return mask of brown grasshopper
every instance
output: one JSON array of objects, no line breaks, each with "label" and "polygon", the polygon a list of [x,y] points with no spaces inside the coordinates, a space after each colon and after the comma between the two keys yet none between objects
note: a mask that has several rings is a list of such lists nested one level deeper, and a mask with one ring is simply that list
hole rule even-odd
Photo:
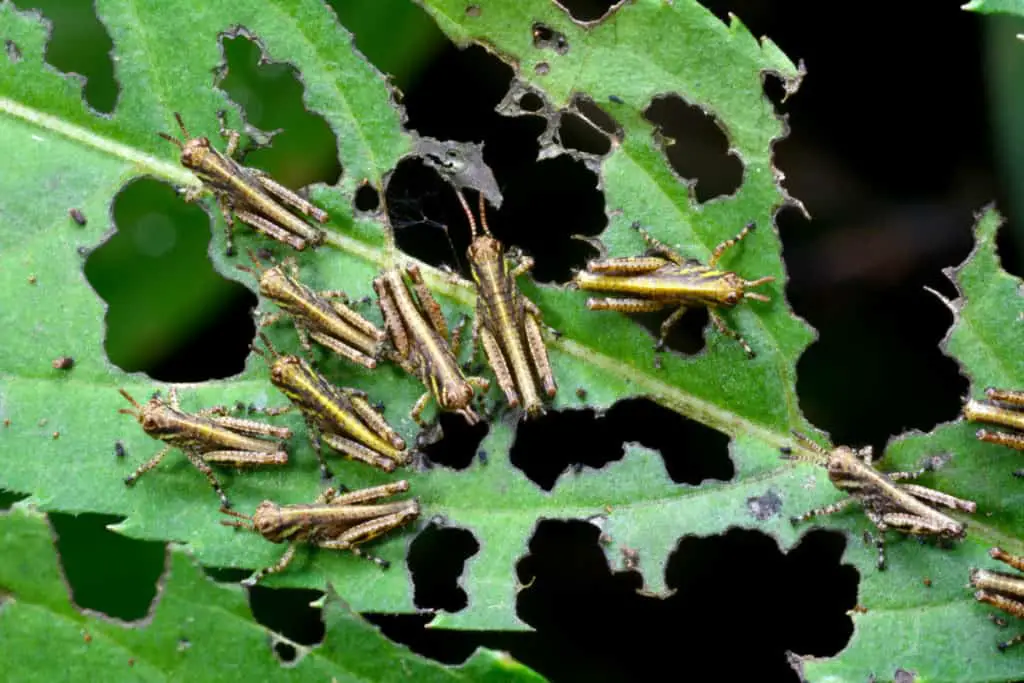
[{"label": "brown grasshopper", "polygon": [[254,254],[250,250],[249,254],[255,268],[237,265],[239,270],[252,274],[258,279],[260,294],[277,304],[283,311],[262,317],[260,327],[274,323],[283,315],[289,315],[293,319],[302,347],[309,351],[311,339],[341,356],[370,369],[375,368],[386,336],[384,332],[340,301],[346,298],[343,292],[332,290],[314,291],[299,281],[297,267],[292,259],[264,270]]},{"label": "brown grasshopper", "polygon": [[868,518],[882,532],[874,538],[878,554],[878,570],[885,569],[884,532],[890,528],[907,534],[961,540],[965,537],[965,525],[935,510],[926,503],[974,513],[977,504],[920,485],[896,483],[900,481],[911,480],[933,469],[931,465],[912,472],[880,472],[872,466],[872,450],[870,446],[857,450],[843,446],[827,451],[804,435],[794,431],[794,435],[803,446],[813,452],[817,457],[796,456],[788,446],[782,449],[784,459],[809,461],[826,467],[830,481],[839,489],[849,494],[848,498],[792,518],[791,523],[796,524],[818,515],[829,514],[842,510],[852,502],[860,502]]},{"label": "brown grasshopper", "polygon": [[168,402],[155,395],[146,405],[141,405],[123,389],[119,389],[120,394],[131,403],[134,409],[120,409],[119,412],[135,417],[148,435],[168,444],[124,480],[126,485],[132,485],[145,473],[157,466],[172,448],[180,449],[195,468],[202,473],[219,496],[224,507],[231,507],[222,487],[209,464],[231,465],[237,468],[287,464],[288,456],[281,441],[293,436],[290,429],[226,415],[228,409],[220,405],[193,413],[186,413],[180,408],[176,391],[172,386]]},{"label": "brown grasshopper", "polygon": [[724,241],[715,248],[707,266],[693,259],[687,259],[643,230],[637,222],[632,227],[638,231],[649,246],[645,256],[597,259],[588,262],[586,269],[577,273],[573,281],[582,290],[619,294],[623,297],[589,298],[586,303],[589,310],[613,310],[629,313],[657,311],[667,307],[677,308],[662,324],[656,350],[661,350],[671,329],[679,320],[688,307],[703,306],[708,308],[710,319],[719,332],[736,340],[752,359],[755,353],[741,335],[727,326],[715,309],[721,307],[732,308],[745,298],[765,302],[771,301],[764,295],[744,290],[772,282],[775,278],[770,276],[748,281],[734,273],[717,269],[717,264],[724,252],[747,236],[756,226],[751,222],[734,238]]},{"label": "brown grasshopper", "polygon": [[207,137],[190,137],[179,113],[175,112],[174,116],[184,137],[182,141],[162,132],[157,135],[174,144],[181,150],[180,163],[198,176],[204,187],[188,189],[185,196],[186,201],[194,201],[206,190],[213,191],[226,223],[227,255],[233,255],[233,231],[235,218],[269,237],[301,250],[308,245],[316,247],[325,240],[324,232],[296,216],[286,206],[322,223],[328,222],[328,214],[258,169],[243,166],[232,159],[238,150],[239,132],[226,130],[223,111],[218,113],[221,134],[228,140],[224,155],[213,148]]},{"label": "brown grasshopper", "polygon": [[[1006,446],[1018,450],[1024,450],[1024,397],[1024,392],[991,388],[987,388],[984,392],[988,401],[968,400],[963,409],[965,420],[1010,428],[1013,432],[994,431],[980,429],[975,433],[979,440]],[[1024,470],[1017,470],[1015,476],[1024,476]]]},{"label": "brown grasshopper", "polygon": [[486,391],[490,381],[479,377],[465,377],[456,359],[462,325],[454,332],[449,345],[449,334],[442,310],[423,280],[418,265],[408,265],[405,270],[410,279],[418,301],[418,306],[409,293],[401,273],[397,268],[389,270],[374,279],[373,285],[389,336],[395,350],[391,355],[392,359],[406,371],[418,377],[428,390],[419,398],[410,412],[410,416],[421,426],[426,426],[420,415],[432,394],[441,409],[460,413],[470,425],[480,421],[471,404],[475,389]]},{"label": "brown grasshopper", "polygon": [[366,553],[357,546],[404,525],[419,517],[420,507],[417,499],[379,504],[367,504],[409,490],[409,483],[405,480],[340,494],[333,488],[327,489],[311,504],[281,505],[265,499],[251,517],[228,509],[221,512],[244,521],[221,520],[221,524],[255,531],[273,543],[287,542],[291,544],[277,563],[256,572],[241,583],[251,586],[266,576],[284,570],[293,560],[299,543],[305,542],[324,548],[349,551],[356,555],[372,561],[386,569],[389,565],[386,561]]},{"label": "brown grasshopper", "polygon": [[[976,600],[993,606],[1019,618],[1024,618],[1024,577],[1008,573],[972,568],[970,572],[970,584],[978,589],[974,595]],[[1012,555],[995,546],[988,551],[991,557],[1006,564],[1020,572],[1024,572],[1024,557]],[[1002,651],[1024,640],[1024,633],[1020,633],[1007,641],[998,643],[997,648]]]},{"label": "brown grasshopper", "polygon": [[480,342],[510,406],[517,407],[521,400],[527,415],[533,417],[545,412],[537,383],[539,379],[546,397],[553,398],[557,388],[540,328],[541,314],[538,308],[520,292],[515,279],[530,270],[535,262],[524,255],[513,269],[501,243],[491,235],[486,219],[484,194],[479,195],[479,209],[483,234],[478,234],[473,214],[461,192],[455,191],[465,211],[471,229],[472,241],[467,251],[469,263],[478,294],[472,337]]},{"label": "brown grasshopper", "polygon": [[281,391],[303,415],[309,429],[309,435],[320,465],[322,476],[326,479],[332,477],[322,453],[321,440],[346,457],[391,473],[398,465],[408,464],[411,460],[404,441],[369,403],[365,392],[350,388],[336,387],[313,368],[310,364],[298,356],[278,354],[264,334],[259,335],[273,356],[272,362],[262,350],[253,347],[253,351],[264,357],[270,367],[270,382]]}]

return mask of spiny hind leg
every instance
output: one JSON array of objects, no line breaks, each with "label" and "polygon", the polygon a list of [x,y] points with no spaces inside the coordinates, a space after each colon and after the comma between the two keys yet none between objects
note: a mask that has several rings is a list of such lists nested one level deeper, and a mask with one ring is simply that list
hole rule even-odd
[{"label": "spiny hind leg", "polygon": [[639,222],[634,222],[631,227],[639,233],[647,245],[649,253],[663,256],[674,263],[682,265],[686,261],[679,253],[653,236],[642,227]]}]

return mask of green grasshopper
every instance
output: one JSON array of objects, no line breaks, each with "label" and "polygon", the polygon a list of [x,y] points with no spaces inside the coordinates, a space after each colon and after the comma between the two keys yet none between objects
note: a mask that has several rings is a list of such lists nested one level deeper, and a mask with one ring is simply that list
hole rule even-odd
[{"label": "green grasshopper", "polygon": [[386,336],[384,332],[340,301],[346,298],[344,293],[333,290],[315,292],[298,280],[297,267],[293,259],[263,270],[255,254],[249,251],[254,268],[237,265],[238,270],[252,274],[258,279],[260,294],[281,307],[281,312],[265,316],[260,321],[261,327],[271,324],[286,314],[292,318],[302,345],[307,351],[311,349],[310,339],[349,360],[371,369],[375,368]]},{"label": "green grasshopper", "polygon": [[374,279],[373,285],[389,336],[395,350],[391,354],[392,359],[406,371],[418,377],[428,390],[419,398],[410,412],[410,416],[421,426],[426,426],[420,415],[433,395],[441,409],[460,413],[469,424],[476,424],[480,419],[471,406],[475,388],[484,392],[489,386],[489,381],[479,377],[465,377],[456,359],[462,328],[461,324],[452,337],[449,345],[449,334],[442,310],[428,289],[417,265],[408,265],[405,270],[409,277],[418,300],[418,304],[412,299],[399,269],[391,269]]},{"label": "green grasshopper", "polygon": [[186,191],[185,201],[194,201],[206,190],[213,191],[226,222],[227,255],[234,254],[233,231],[235,218],[271,238],[287,244],[301,251],[308,245],[316,247],[326,239],[323,231],[311,225],[288,210],[286,206],[322,223],[328,222],[328,214],[258,169],[243,166],[232,159],[237,152],[240,133],[226,129],[223,112],[218,113],[221,134],[228,140],[224,155],[214,149],[207,137],[190,137],[179,113],[175,112],[174,116],[184,137],[181,141],[166,133],[157,133],[160,137],[174,144],[181,150],[180,163],[198,176],[203,183],[203,188],[193,188]]},{"label": "green grasshopper", "polygon": [[796,456],[788,446],[781,449],[784,459],[809,461],[826,467],[830,481],[839,489],[849,494],[848,498],[833,504],[809,511],[790,520],[794,525],[816,516],[838,512],[854,502],[860,502],[868,518],[882,532],[874,539],[878,555],[878,570],[885,569],[884,532],[890,529],[913,535],[962,540],[966,533],[965,525],[930,507],[928,503],[973,513],[977,504],[920,485],[895,483],[913,479],[933,469],[929,467],[910,472],[880,472],[872,466],[872,450],[870,446],[858,450],[842,447],[827,451],[804,435],[794,431],[794,435],[801,444],[814,453],[815,457]]},{"label": "green grasshopper", "polygon": [[755,227],[754,223],[748,224],[737,236],[718,245],[706,265],[692,259],[687,259],[643,230],[637,222],[633,226],[648,244],[647,256],[596,259],[588,262],[586,269],[577,273],[573,281],[580,289],[624,295],[620,297],[589,298],[586,306],[591,310],[613,310],[629,313],[657,311],[667,307],[677,308],[662,324],[656,350],[661,350],[670,331],[689,307],[707,306],[711,321],[721,333],[736,340],[751,359],[756,354],[739,333],[727,326],[715,309],[722,307],[732,308],[745,298],[768,303],[769,297],[745,290],[775,281],[772,275],[749,281],[734,273],[717,269],[717,264],[724,252],[745,238]]},{"label": "green grasshopper", "polygon": [[[993,606],[1019,618],[1024,618],[1024,577],[1003,572],[972,568],[970,572],[970,584],[978,589],[974,595],[976,600]],[[1024,572],[1024,557],[1010,554],[997,547],[989,550],[990,557],[1006,564],[1020,572]],[[1002,651],[1016,644],[1024,641],[1024,633],[1020,633],[1007,641],[998,643],[997,648]]]},{"label": "green grasshopper", "polygon": [[362,462],[390,473],[398,466],[408,464],[411,460],[404,441],[369,403],[365,392],[350,388],[336,387],[313,368],[310,364],[298,356],[279,354],[261,332],[260,337],[273,357],[272,362],[262,350],[253,347],[253,351],[264,357],[270,367],[270,382],[281,391],[303,415],[309,430],[309,435],[319,462],[323,479],[332,477],[323,455],[321,441],[350,459]]},{"label": "green grasshopper", "polygon": [[134,409],[119,409],[120,413],[134,416],[148,435],[167,444],[151,459],[139,467],[124,480],[126,485],[133,485],[143,474],[157,466],[172,448],[180,449],[195,468],[202,473],[219,496],[224,507],[231,507],[226,495],[209,464],[225,464],[240,468],[267,465],[282,465],[288,463],[288,456],[281,442],[293,436],[291,430],[254,421],[227,416],[227,408],[219,406],[187,414],[180,407],[176,391],[172,386],[168,402],[154,395],[146,405],[141,405],[123,389],[118,390],[132,405]]},{"label": "green grasshopper", "polygon": [[539,380],[547,397],[554,398],[557,388],[540,328],[541,314],[536,305],[522,294],[516,284],[516,278],[532,269],[533,260],[523,255],[513,269],[501,243],[491,235],[486,219],[484,194],[479,195],[480,218],[483,234],[478,234],[474,216],[461,192],[455,191],[465,211],[470,226],[472,238],[467,254],[478,295],[472,337],[480,342],[510,406],[515,407],[522,403],[527,416],[533,417],[545,412],[538,387]]},{"label": "green grasshopper", "polygon": [[267,575],[283,571],[293,560],[299,543],[303,542],[334,550],[347,550],[358,556],[372,561],[386,569],[389,565],[386,561],[365,553],[358,546],[391,530],[409,523],[420,515],[420,507],[417,499],[381,504],[368,504],[374,501],[408,491],[410,485],[405,480],[340,494],[332,488],[326,490],[311,504],[282,505],[266,500],[259,505],[253,515],[249,516],[227,509],[221,511],[242,521],[221,520],[224,525],[255,531],[273,543],[289,542],[289,547],[276,564],[258,571],[242,583],[251,587]]}]

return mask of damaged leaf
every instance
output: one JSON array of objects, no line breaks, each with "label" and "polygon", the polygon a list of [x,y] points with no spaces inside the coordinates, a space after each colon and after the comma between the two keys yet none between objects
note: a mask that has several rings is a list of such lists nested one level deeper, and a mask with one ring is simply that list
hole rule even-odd
[{"label": "damaged leaf", "polygon": [[[152,612],[141,622],[126,623],[79,610],[72,604],[45,516],[18,506],[0,516],[0,583],[9,600],[0,603],[0,668],[21,680],[93,680],[116,681],[196,680],[383,681],[507,681],[540,682],[544,679],[501,652],[479,648],[464,665],[449,667],[419,656],[389,640],[354,612],[330,590],[322,605],[326,633],[323,643],[309,647],[292,642],[254,622],[243,590],[210,581],[181,548],[169,549],[166,568]],[[284,666],[276,659],[271,643],[285,642],[296,650],[295,660]]]},{"label": "damaged leaf", "polygon": [[[1024,493],[1023,483],[1011,474],[1021,467],[1021,453],[1000,446],[981,443],[974,438],[977,426],[958,419],[926,433],[910,432],[891,441],[884,455],[887,469],[912,469],[934,454],[951,454],[951,459],[933,475],[934,488],[977,502],[978,512],[972,516],[955,515],[968,524],[968,536],[957,551],[927,551],[910,537],[888,544],[890,569],[885,572],[862,572],[857,602],[868,611],[851,615],[856,629],[848,646],[835,657],[801,662],[808,681],[864,681],[872,672],[881,679],[897,666],[915,671],[922,681],[981,681],[1014,680],[1024,677],[1024,648],[998,653],[996,643],[1007,639],[1024,625],[1011,617],[1007,629],[999,629],[987,616],[996,610],[976,602],[968,582],[970,567],[1000,569],[988,555],[988,548],[997,545],[1016,555],[1024,551],[1024,507],[1017,502]],[[942,346],[971,381],[971,396],[981,398],[987,386],[1024,388],[1024,359],[1018,350],[1024,347],[1024,300],[1020,295],[1021,281],[1002,270],[996,250],[996,235],[1002,219],[993,208],[982,213],[975,228],[976,246],[963,265],[945,271],[960,293],[957,299],[946,303],[956,316]],[[847,562],[872,550],[856,543],[847,550]],[[921,585],[925,578],[930,579],[927,589]]]}]

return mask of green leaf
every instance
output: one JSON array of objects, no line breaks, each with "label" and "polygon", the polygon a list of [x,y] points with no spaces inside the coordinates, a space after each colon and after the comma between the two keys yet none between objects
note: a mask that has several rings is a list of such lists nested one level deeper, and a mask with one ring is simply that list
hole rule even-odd
[{"label": "green leaf", "polygon": [[[885,455],[888,469],[910,469],[932,454],[951,454],[953,459],[933,476],[936,489],[977,502],[978,511],[967,520],[969,536],[956,552],[926,551],[911,540],[891,544],[889,571],[862,573],[858,603],[869,611],[853,615],[856,630],[850,644],[835,658],[805,662],[805,674],[812,681],[863,681],[871,672],[885,680],[899,667],[916,672],[922,681],[1004,681],[1024,677],[1024,649],[1018,648],[999,654],[995,643],[1009,638],[1019,626],[1012,618],[1010,628],[1002,632],[986,616],[995,610],[977,603],[967,583],[970,567],[1000,568],[987,554],[988,547],[998,545],[1010,552],[1023,553],[1024,508],[1016,502],[1022,497],[1020,482],[1010,474],[1020,467],[1020,454],[1006,448],[976,441],[976,426],[959,419],[936,427],[931,433],[906,433],[890,443]],[[971,396],[981,398],[987,386],[1014,388],[1024,386],[1024,359],[1017,351],[1024,343],[1021,321],[1024,308],[1019,292],[1021,281],[1002,270],[996,251],[996,235],[1002,219],[991,207],[980,217],[976,227],[976,246],[963,265],[944,271],[957,287],[959,298],[948,303],[956,318],[943,344],[944,352],[959,362],[963,374],[971,379]],[[871,550],[855,546],[849,553],[867,554]],[[931,578],[931,587],[923,587],[923,579]]]},{"label": "green leaf", "polygon": [[971,0],[962,6],[963,9],[984,14],[991,14],[1002,13],[1013,14],[1024,16],[1024,0]]},{"label": "green leaf", "polygon": [[[48,524],[43,516],[20,506],[0,516],[0,608],[0,668],[19,681],[86,680],[127,681],[178,680],[409,681],[544,681],[541,677],[500,652],[479,648],[463,666],[448,667],[421,657],[383,637],[331,591],[322,609],[327,633],[323,642],[310,648],[290,641],[254,622],[241,588],[211,582],[180,547],[171,548],[155,606],[144,621],[125,623],[80,610],[71,601]],[[282,667],[272,648],[279,641],[296,648],[296,660]]]},{"label": "green leaf", "polygon": [[[689,358],[669,353],[656,369],[652,335],[624,315],[586,311],[581,291],[521,283],[562,337],[551,342],[551,357],[561,389],[553,409],[605,408],[621,398],[644,395],[730,436],[735,479],[696,487],[672,483],[654,454],[632,447],[621,463],[563,478],[548,494],[508,462],[514,416],[500,413],[482,446],[492,457],[463,471],[406,472],[428,518],[470,530],[481,544],[462,579],[470,606],[433,623],[455,628],[523,629],[515,613],[515,567],[540,519],[593,519],[607,530],[609,558],[628,547],[639,554],[648,592],[663,595],[665,563],[680,534],[716,534],[736,525],[773,533],[787,549],[800,536],[785,517],[840,498],[822,471],[779,461],[778,452],[793,428],[809,431],[795,393],[795,362],[814,335],[784,302],[785,274],[771,216],[788,199],[771,164],[771,145],[785,130],[761,88],[765,72],[776,73],[792,88],[801,74],[769,40],[756,41],[737,19],[728,28],[696,3],[628,5],[597,26],[585,29],[570,21],[553,2],[489,5],[476,18],[452,2],[427,5],[444,30],[459,40],[480,39],[519,63],[525,77],[561,106],[575,90],[602,102],[612,94],[624,102],[606,105],[625,132],[598,166],[611,220],[601,238],[613,255],[637,254],[645,247],[629,223],[639,221],[687,256],[707,260],[715,246],[753,219],[761,228],[725,256],[722,265],[749,278],[772,275],[771,303],[751,302],[723,314],[759,353],[748,361],[738,345],[709,327],[706,350]],[[377,187],[412,146],[384,78],[352,50],[349,36],[318,2],[206,3],[186,12],[157,1],[99,2],[96,11],[111,33],[122,96],[111,118],[95,117],[82,103],[75,85],[42,64],[44,30],[35,17],[0,5],[0,28],[18,44],[24,59],[0,73],[0,129],[12,153],[0,189],[12,201],[5,206],[0,237],[0,284],[13,298],[0,312],[0,326],[16,332],[0,349],[0,419],[0,488],[25,492],[43,509],[102,512],[126,517],[116,529],[133,537],[182,541],[207,566],[258,568],[275,562],[283,548],[217,524],[216,497],[178,453],[127,490],[121,480],[159,447],[117,409],[125,406],[116,387],[143,398],[159,386],[110,366],[103,354],[103,306],[83,277],[77,247],[95,248],[111,225],[99,218],[80,230],[65,218],[68,206],[78,206],[90,216],[111,216],[111,204],[123,186],[144,174],[172,184],[196,182],[176,164],[177,150],[154,134],[173,127],[172,111],[181,111],[193,134],[216,136],[214,112],[232,105],[209,81],[220,62],[219,33],[240,25],[260,40],[269,59],[295,64],[304,77],[306,107],[325,118],[337,135],[344,173],[338,187],[315,187],[311,196],[331,214],[328,247],[299,256],[304,277],[317,287],[343,289],[357,298],[369,293],[372,276],[396,259],[381,221],[352,217],[353,191],[365,177]],[[715,115],[745,166],[744,183],[734,195],[695,206],[686,183],[674,175],[643,111],[652,96],[674,92]],[[388,573],[343,553],[305,552],[270,584],[321,588],[330,581],[356,611],[413,611],[412,589],[401,561],[416,531],[407,529],[376,542],[372,551],[396,564]],[[316,465],[299,418],[282,419],[297,432],[287,468],[223,476],[235,508],[250,512],[264,497],[287,503],[310,501],[319,489]],[[330,379],[387,401],[386,416],[411,443],[417,430],[406,413],[423,388],[393,366],[367,372],[327,358],[319,366]],[[262,359],[252,357],[244,373],[228,380],[183,387],[185,409],[240,402],[277,406],[286,400],[270,387]],[[428,279],[449,315],[472,311],[472,285],[427,268]],[[536,19],[567,35],[569,53],[542,52],[549,72],[538,77],[529,28]],[[334,471],[350,488],[394,480],[357,464],[338,462]],[[222,274],[254,284],[224,259],[219,216],[210,255]],[[763,520],[752,502],[770,493],[786,506]],[[287,352],[299,349],[294,333],[282,324],[271,336]],[[51,369],[50,359],[70,352],[78,362],[67,375]],[[113,443],[120,438],[130,454],[124,463],[113,458]],[[266,245],[240,228],[239,247]],[[867,521],[852,515],[839,528],[863,530]],[[870,567],[874,558],[854,553],[857,566]],[[492,408],[501,403],[496,385],[488,396]],[[586,404],[576,398],[575,387],[587,389]]]}]

